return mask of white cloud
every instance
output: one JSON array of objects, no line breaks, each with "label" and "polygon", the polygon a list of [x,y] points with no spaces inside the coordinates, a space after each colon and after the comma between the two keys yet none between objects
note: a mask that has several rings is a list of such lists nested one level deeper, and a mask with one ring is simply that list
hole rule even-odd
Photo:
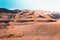
[{"label": "white cloud", "polygon": [[9,1],[11,5],[10,4],[11,8],[15,9],[14,8],[27,9],[36,9],[41,10],[54,11],[60,11],[60,0],[9,0]]}]

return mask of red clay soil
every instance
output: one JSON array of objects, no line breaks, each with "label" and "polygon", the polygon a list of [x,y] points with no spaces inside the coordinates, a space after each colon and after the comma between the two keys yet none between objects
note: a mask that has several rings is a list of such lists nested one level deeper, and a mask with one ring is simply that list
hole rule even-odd
[{"label": "red clay soil", "polygon": [[[5,13],[3,13],[0,15],[1,18],[0,18],[0,40],[60,40],[60,23],[54,20],[53,20],[53,18],[51,17],[52,16],[50,12],[47,11],[39,11],[39,10],[34,10],[33,12],[32,10],[21,10],[21,11],[17,11],[17,13],[16,14],[6,14],[6,15],[4,15]],[[35,20],[33,22],[17,22],[17,20],[23,20],[24,19],[24,20]],[[5,23],[5,21],[1,22],[2,20],[11,20],[11,21]],[[37,22],[38,18],[41,22]],[[55,21],[55,22],[50,22],[50,21]],[[13,17],[13,18],[9,18],[9,17]],[[50,21],[47,21],[47,20],[50,20]],[[15,16],[14,18],[13,16]],[[43,20],[43,22],[41,20]],[[12,21],[12,20],[14,20]],[[16,12],[16,11],[15,11]],[[48,14],[49,14],[49,15]],[[9,16],[10,15],[10,16]],[[50,15],[50,16],[49,15]]]},{"label": "red clay soil", "polygon": [[17,24],[16,26],[16,23],[13,27],[9,26],[5,29],[0,29],[0,40],[60,40],[60,25],[55,22],[56,23],[35,23],[26,25],[20,24],[22,25]]}]

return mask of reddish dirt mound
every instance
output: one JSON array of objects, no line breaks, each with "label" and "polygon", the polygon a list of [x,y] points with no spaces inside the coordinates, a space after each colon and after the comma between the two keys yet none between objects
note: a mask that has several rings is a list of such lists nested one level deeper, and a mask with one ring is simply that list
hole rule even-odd
[{"label": "reddish dirt mound", "polygon": [[[1,15],[0,15],[0,40],[60,40],[60,23],[59,22],[55,22],[55,20],[53,20],[53,18],[51,16],[53,16],[51,15],[51,12],[48,11],[42,11],[42,10],[39,11],[39,10],[12,10],[13,12],[10,12],[11,10],[9,10],[9,12],[6,12],[4,11],[5,9],[3,9],[4,12],[1,13]],[[23,20],[23,22],[20,22],[21,20]],[[31,22],[31,20],[34,22]],[[54,21],[54,22],[51,22],[51,21]],[[30,22],[28,20],[30,20]],[[13,13],[13,12],[15,12]],[[5,12],[5,13],[4,13]],[[38,20],[38,21],[37,21]],[[40,21],[40,22],[39,22]],[[59,24],[58,23],[59,23]]]},{"label": "reddish dirt mound", "polygon": [[[34,39],[39,40],[44,40],[42,39],[48,40],[46,39],[52,40],[50,39],[57,40],[55,39],[59,40],[60,38],[59,39],[60,33],[60,28],[59,30],[60,26],[59,28],[60,25],[58,25],[54,23],[38,23],[36,24],[35,24],[31,25],[33,24],[29,25],[31,24],[25,25],[18,25],[18,24],[13,26],[13,28],[9,26],[8,28],[4,29],[0,29],[0,33],[1,31],[0,36],[1,39],[4,39],[9,40],[7,39],[11,40],[12,39],[13,40],[15,39],[16,40],[16,39],[19,40],[19,39],[24,40],[29,40],[27,39],[32,40],[36,40]],[[11,39],[10,39],[10,38],[11,38]]]}]

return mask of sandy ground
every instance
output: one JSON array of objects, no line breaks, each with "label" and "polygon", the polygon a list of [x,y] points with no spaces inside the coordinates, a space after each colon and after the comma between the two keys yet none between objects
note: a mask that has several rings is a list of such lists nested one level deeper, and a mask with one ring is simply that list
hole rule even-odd
[{"label": "sandy ground", "polygon": [[[54,22],[50,23],[22,23],[24,24],[19,23],[15,23],[15,25],[13,27],[9,26],[5,29],[0,29],[0,40],[60,40],[60,23],[58,22]],[[21,24],[21,25],[20,26],[20,24]],[[26,24],[26,25],[25,26],[25,24]]]}]

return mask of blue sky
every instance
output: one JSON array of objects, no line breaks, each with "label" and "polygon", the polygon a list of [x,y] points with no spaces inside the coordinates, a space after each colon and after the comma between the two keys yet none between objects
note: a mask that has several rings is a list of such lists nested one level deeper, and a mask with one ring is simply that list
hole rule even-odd
[{"label": "blue sky", "polygon": [[42,10],[51,11],[55,11],[59,12],[60,10],[60,0],[0,0],[0,9],[2,7],[3,8],[14,9],[18,8],[16,9],[21,9],[21,10],[25,9],[38,10]]}]

